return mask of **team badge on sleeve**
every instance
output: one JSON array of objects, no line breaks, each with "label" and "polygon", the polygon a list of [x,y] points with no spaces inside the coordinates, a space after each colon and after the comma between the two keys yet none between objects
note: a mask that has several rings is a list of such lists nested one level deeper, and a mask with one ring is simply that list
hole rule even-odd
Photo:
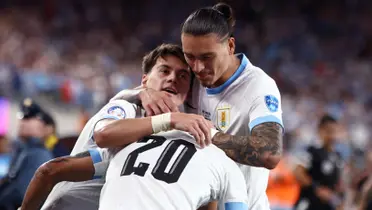
[{"label": "team badge on sleeve", "polygon": [[122,107],[118,106],[112,106],[114,107],[110,107],[107,112],[110,116],[118,117],[118,118],[122,119],[126,117],[126,115],[125,111]]},{"label": "team badge on sleeve", "polygon": [[271,95],[266,95],[264,99],[265,101],[265,103],[268,109],[272,112],[276,112],[278,111],[279,103],[278,99],[275,96]]}]

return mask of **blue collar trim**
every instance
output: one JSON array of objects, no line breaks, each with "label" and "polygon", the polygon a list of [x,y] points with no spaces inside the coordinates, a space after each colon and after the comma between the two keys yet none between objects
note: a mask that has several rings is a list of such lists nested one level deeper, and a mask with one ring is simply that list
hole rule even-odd
[{"label": "blue collar trim", "polygon": [[248,60],[246,56],[242,53],[238,54],[237,53],[237,57],[241,60],[241,63],[237,70],[234,73],[225,83],[218,87],[214,88],[206,88],[207,94],[212,95],[218,94],[225,90],[225,89],[230,85],[239,77],[246,67],[249,61]]}]

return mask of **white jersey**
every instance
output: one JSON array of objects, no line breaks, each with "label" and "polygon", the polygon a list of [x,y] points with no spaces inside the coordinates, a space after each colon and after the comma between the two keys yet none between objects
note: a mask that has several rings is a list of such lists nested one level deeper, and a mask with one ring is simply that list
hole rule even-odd
[{"label": "white jersey", "polygon": [[[42,209],[49,210],[75,210],[78,208],[82,210],[89,209],[98,209],[99,198],[101,189],[104,183],[104,179],[97,179],[85,182],[61,182],[55,186],[45,202]],[[123,100],[112,100],[107,104],[94,116],[87,123],[81,133],[70,155],[75,155],[79,153],[87,151],[89,149],[94,149],[98,147],[92,138],[95,125],[101,120],[106,119],[118,119],[142,117],[141,110],[136,105]]]},{"label": "white jersey", "polygon": [[[192,93],[191,100],[186,103],[185,110],[187,112],[197,113],[202,115],[207,119],[212,121],[219,130],[232,135],[245,136],[250,135],[250,130],[254,127],[262,123],[269,122],[276,122],[283,126],[282,117],[281,96],[275,81],[259,68],[251,64],[244,54],[238,54],[237,57],[241,60],[241,64],[235,73],[222,85],[216,88],[209,89],[200,86],[199,81],[195,81]],[[269,170],[258,167],[254,167],[238,164],[245,178],[247,185],[248,205],[251,210],[266,210],[270,209],[266,191],[269,175]],[[128,91],[122,91],[119,98],[133,100],[140,90]]]},{"label": "white jersey", "polygon": [[[147,137],[140,141],[129,145],[116,154],[111,161],[104,160],[110,157],[106,149],[89,150],[96,169],[96,175],[102,175],[107,170],[105,183],[101,192],[100,209],[118,210],[122,209],[141,210],[145,209],[158,210],[194,210],[209,203],[213,200],[220,200],[222,204],[218,209],[235,210],[248,210],[245,179],[236,164],[214,145],[201,149],[194,145],[195,139],[187,133],[180,131],[174,130]],[[109,164],[108,169],[101,164]]]},{"label": "white jersey", "polygon": [[[226,133],[241,136],[248,136],[252,128],[264,122],[276,122],[283,126],[282,119],[281,96],[275,81],[259,68],[252,65],[243,53],[238,55],[241,61],[241,64],[238,69],[229,80],[219,87],[209,89],[198,86],[194,88],[193,97],[194,102],[190,102],[194,107],[199,108],[197,112],[213,122],[217,128]],[[265,210],[270,209],[268,200],[266,195],[266,191],[269,175],[269,170],[264,168],[247,166],[239,164],[245,178],[248,187],[247,190],[249,201],[248,203],[250,210]]]}]

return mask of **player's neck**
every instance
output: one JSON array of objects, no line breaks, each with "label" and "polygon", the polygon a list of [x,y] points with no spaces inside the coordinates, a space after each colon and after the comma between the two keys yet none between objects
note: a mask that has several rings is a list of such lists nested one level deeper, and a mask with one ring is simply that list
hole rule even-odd
[{"label": "player's neck", "polygon": [[240,59],[235,56],[234,56],[231,61],[230,60],[231,65],[229,65],[227,70],[224,73],[217,81],[213,86],[214,87],[218,87],[223,84],[237,71],[239,67],[241,62]]}]

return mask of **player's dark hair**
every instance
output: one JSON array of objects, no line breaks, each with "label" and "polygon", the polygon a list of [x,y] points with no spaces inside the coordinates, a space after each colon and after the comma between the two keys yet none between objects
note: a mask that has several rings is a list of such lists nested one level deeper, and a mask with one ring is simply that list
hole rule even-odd
[{"label": "player's dark hair", "polygon": [[201,8],[197,10],[190,15],[182,25],[182,34],[190,34],[196,36],[200,36],[209,34],[214,33],[219,37],[221,41],[225,41],[228,38],[233,36],[233,31],[235,23],[235,19],[234,17],[232,8],[227,4],[223,3],[219,3],[212,7]]},{"label": "player's dark hair", "polygon": [[144,57],[142,63],[142,69],[144,74],[148,74],[157,62],[158,58],[168,56],[174,56],[181,60],[184,64],[188,65],[186,61],[181,47],[177,45],[173,44],[163,44],[157,47],[146,55]]},{"label": "player's dark hair", "polygon": [[318,127],[318,128],[322,128],[324,126],[329,123],[337,123],[337,122],[336,118],[333,117],[327,114],[327,115],[322,116],[319,122]]}]

